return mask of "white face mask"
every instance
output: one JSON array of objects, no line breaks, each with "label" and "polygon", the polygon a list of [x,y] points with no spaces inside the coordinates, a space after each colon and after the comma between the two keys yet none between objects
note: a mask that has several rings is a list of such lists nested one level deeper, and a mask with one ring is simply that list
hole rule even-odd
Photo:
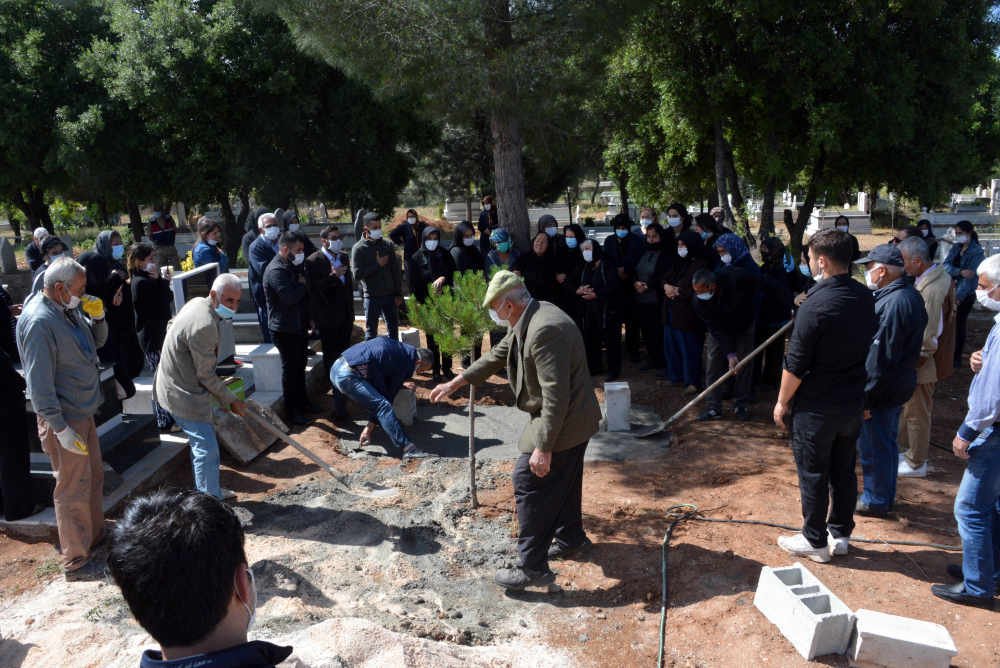
[{"label": "white face mask", "polygon": [[1000,311],[1000,302],[989,297],[989,294],[997,288],[995,287],[989,291],[977,289],[976,292],[977,301],[985,308],[995,311]]},{"label": "white face mask", "polygon": [[473,238],[464,238],[463,240],[463,244],[468,247],[473,245],[475,243],[475,239]]},{"label": "white face mask", "polygon": [[298,231],[300,227],[300,223],[290,223],[289,226],[289,231]]},{"label": "white face mask", "polygon": [[[508,312],[508,319],[500,319],[497,311],[495,311],[491,308],[489,313],[492,320],[499,326],[510,327],[509,316]],[[500,306],[503,308],[503,305]]]},{"label": "white face mask", "polygon": [[685,247],[682,248],[680,246],[677,251],[679,257],[683,258],[687,256],[688,254],[688,249]]},{"label": "white face mask", "polygon": [[280,233],[280,229],[276,226],[265,228],[264,234],[267,239],[273,241],[279,237]]},{"label": "white face mask", "polygon": [[713,293],[710,291],[707,292],[702,294],[696,294],[696,297],[701,300],[709,300],[713,297]]},{"label": "white face mask", "polygon": [[427,240],[425,243],[426,248],[431,251],[437,250],[439,244],[439,240]]},{"label": "white face mask", "polygon": [[681,218],[679,217],[668,217],[668,222],[671,227],[676,227],[680,226],[681,222]]},{"label": "white face mask", "polygon": [[408,217],[407,220],[408,224],[414,225],[417,221],[417,219],[413,217]]},{"label": "white face mask", "polygon": [[484,208],[486,211],[490,211],[491,209],[491,204],[486,204],[485,203]]},{"label": "white face mask", "polygon": [[382,233],[381,229],[377,229],[373,230],[369,230],[370,237],[374,240],[378,240],[382,238]]},{"label": "white face mask", "polygon": [[[257,597],[257,591],[255,585],[255,578],[252,570],[248,567],[246,570],[250,580],[252,595],[254,603],[254,608],[251,612],[247,602],[243,600],[239,593],[238,589],[236,589],[237,596],[238,596],[248,612],[249,618],[247,625],[246,630],[249,633],[254,624],[258,606]],[[235,585],[235,574],[234,576],[234,587]]]},{"label": "white face mask", "polygon": [[929,233],[929,230],[927,229],[921,229],[921,233],[923,237],[927,237]]},{"label": "white face mask", "polygon": [[583,250],[582,253],[583,259],[587,262],[591,262],[593,259],[593,251],[591,250]]},{"label": "white face mask", "polygon": [[720,256],[721,261],[725,264],[727,264],[727,265],[731,263],[731,254],[727,253],[725,254]]},{"label": "white face mask", "polygon": [[66,310],[75,310],[78,306],[80,304],[81,298],[73,295],[70,296],[70,301],[67,303],[64,302],[63,305]]},{"label": "white face mask", "polygon": [[865,278],[868,288],[874,291],[878,289],[877,282],[873,281],[871,273],[872,273],[872,270],[866,270],[865,274]]},{"label": "white face mask", "polygon": [[642,218],[644,219],[640,219],[640,223],[641,227],[645,229],[647,227],[652,224],[652,220],[650,219]]},{"label": "white face mask", "polygon": [[837,229],[842,232],[847,233],[849,228],[848,226],[837,226]]},{"label": "white face mask", "polygon": [[305,258],[305,252],[301,253],[294,254],[293,261],[293,265],[301,265]]},{"label": "white face mask", "polygon": [[968,240],[968,236],[962,235],[964,236],[955,236],[955,243],[958,244],[963,244]]},{"label": "white face mask", "polygon": [[547,227],[549,228],[545,228],[545,230],[546,234],[550,237],[552,237],[556,236],[558,229],[557,227]]},{"label": "white face mask", "polygon": [[342,248],[343,244],[342,240],[338,239],[336,240],[330,240],[328,243],[328,249],[332,252],[339,252]]},{"label": "white face mask", "polygon": [[212,246],[218,245],[218,241],[216,239],[208,238],[207,243]]},{"label": "white face mask", "polygon": [[146,271],[155,271],[157,266],[156,264],[151,262],[152,263],[147,263],[146,267]]}]

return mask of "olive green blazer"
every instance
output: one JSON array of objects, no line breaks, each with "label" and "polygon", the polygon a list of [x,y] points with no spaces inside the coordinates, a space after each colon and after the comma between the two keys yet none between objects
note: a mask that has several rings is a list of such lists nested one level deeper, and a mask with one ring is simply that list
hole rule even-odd
[{"label": "olive green blazer", "polygon": [[531,415],[531,420],[519,439],[519,451],[529,454],[536,448],[543,452],[560,452],[583,444],[598,432],[601,413],[588,368],[584,343],[579,329],[573,320],[554,304],[533,300],[522,315],[521,344],[510,328],[505,338],[462,374],[470,384],[479,385],[506,366],[510,385],[515,394],[517,407]]}]

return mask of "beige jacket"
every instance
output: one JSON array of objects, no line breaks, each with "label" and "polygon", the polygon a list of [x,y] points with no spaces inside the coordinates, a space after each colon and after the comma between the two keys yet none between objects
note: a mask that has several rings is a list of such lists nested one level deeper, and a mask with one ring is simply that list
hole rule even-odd
[{"label": "beige jacket", "polygon": [[[917,384],[932,383],[945,380],[951,374],[955,334],[956,297],[953,278],[946,273],[942,266],[938,265],[924,277],[917,288],[923,300],[928,317],[928,321],[924,333],[920,357],[917,364]],[[944,359],[945,364],[943,369],[938,359]]]},{"label": "beige jacket", "polygon": [[506,365],[511,387],[515,394],[517,407],[532,416],[519,441],[519,450],[529,455],[536,448],[543,452],[560,452],[583,444],[598,432],[601,413],[588,368],[582,335],[573,320],[557,307],[547,302],[532,301],[522,316],[520,344],[513,330],[509,330],[505,338],[462,374],[470,384],[480,385]]},{"label": "beige jacket", "polygon": [[216,370],[219,347],[221,317],[216,313],[209,298],[196,298],[187,303],[169,323],[153,385],[153,398],[166,410],[176,417],[187,420],[206,423],[212,423],[212,395],[223,405],[227,406],[238,399],[216,374]]}]

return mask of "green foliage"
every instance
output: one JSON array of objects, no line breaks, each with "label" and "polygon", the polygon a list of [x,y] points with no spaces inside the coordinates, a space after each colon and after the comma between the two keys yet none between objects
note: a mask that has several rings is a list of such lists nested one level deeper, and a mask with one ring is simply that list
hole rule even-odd
[{"label": "green foliage", "polygon": [[432,292],[424,304],[411,303],[408,309],[411,323],[428,334],[432,335],[444,354],[451,355],[468,355],[475,347],[475,343],[496,326],[490,317],[488,308],[482,305],[486,295],[488,285],[481,272],[470,271],[462,273],[455,272],[453,286],[444,286],[440,294]]}]

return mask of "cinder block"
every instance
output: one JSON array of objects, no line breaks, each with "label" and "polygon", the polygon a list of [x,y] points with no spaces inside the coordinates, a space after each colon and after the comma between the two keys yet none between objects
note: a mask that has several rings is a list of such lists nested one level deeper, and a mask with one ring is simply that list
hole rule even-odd
[{"label": "cinder block", "polygon": [[604,383],[606,413],[606,424],[607,431],[630,431],[630,420],[629,422],[631,404],[630,397],[630,389],[627,382]]},{"label": "cinder block", "polygon": [[856,612],[856,626],[851,636],[848,652],[850,666],[862,668],[947,668],[958,652],[947,629],[939,624],[861,609]]},{"label": "cinder block", "polygon": [[754,600],[754,605],[774,624],[807,661],[815,657],[833,653],[844,654],[847,650],[855,619],[853,613],[816,578],[800,564],[782,568],[763,567]]},{"label": "cinder block", "polygon": [[399,329],[399,340],[403,343],[413,346],[415,348],[420,348],[421,346],[419,329],[410,328],[408,329]]},{"label": "cinder block", "polygon": [[262,344],[249,353],[253,371],[255,392],[282,392],[281,377],[281,359],[277,348],[269,344]]},{"label": "cinder block", "polygon": [[416,417],[416,409],[417,411],[415,391],[403,387],[398,393],[395,398],[393,405],[394,412],[398,420],[405,426],[412,426]]}]

